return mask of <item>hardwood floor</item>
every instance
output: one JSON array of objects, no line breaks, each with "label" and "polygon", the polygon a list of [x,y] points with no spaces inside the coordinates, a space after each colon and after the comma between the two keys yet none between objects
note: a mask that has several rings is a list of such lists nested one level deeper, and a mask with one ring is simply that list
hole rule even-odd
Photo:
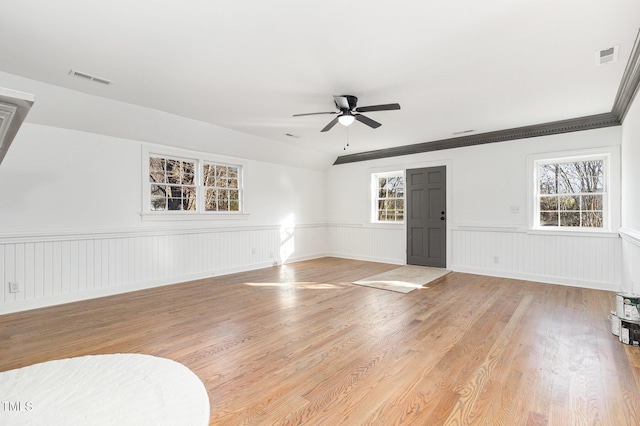
[{"label": "hardwood floor", "polygon": [[615,306],[614,293],[457,273],[449,274],[425,288],[404,294],[352,285],[352,281],[393,269],[398,266],[331,258],[326,258],[25,312],[0,316],[0,371],[53,359],[91,354],[134,352],[169,358],[185,364],[201,378],[209,393],[212,425],[294,425],[453,425],[466,424],[501,425],[640,425],[640,348],[623,345],[613,336],[607,315]]}]

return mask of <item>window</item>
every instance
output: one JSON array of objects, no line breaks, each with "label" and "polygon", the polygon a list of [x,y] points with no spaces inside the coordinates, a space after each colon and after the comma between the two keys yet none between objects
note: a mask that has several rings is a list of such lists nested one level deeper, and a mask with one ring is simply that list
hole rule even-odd
[{"label": "window", "polygon": [[607,166],[608,162],[606,156],[570,158],[540,161],[535,161],[536,183],[536,204],[534,226],[540,228],[582,228],[601,229],[606,228],[608,197]]},{"label": "window", "polygon": [[405,203],[404,198],[404,172],[398,172],[376,173],[372,175],[373,182],[372,186],[374,190],[373,203],[373,222],[393,222],[400,223],[404,222]]},{"label": "window", "polygon": [[196,162],[183,160],[151,156],[149,160],[150,204],[150,210],[155,211],[180,210],[196,211],[196,187],[195,178]]},{"label": "window", "polygon": [[149,152],[145,156],[148,160],[148,169],[146,174],[145,187],[145,211],[152,212],[180,212],[184,214],[205,212],[212,213],[240,213],[242,209],[242,166],[210,161],[204,158],[184,158],[177,156],[171,156]]},{"label": "window", "polygon": [[205,211],[239,211],[240,203],[239,176],[240,167],[236,166],[231,166],[209,163],[204,163],[204,170],[205,206]]}]

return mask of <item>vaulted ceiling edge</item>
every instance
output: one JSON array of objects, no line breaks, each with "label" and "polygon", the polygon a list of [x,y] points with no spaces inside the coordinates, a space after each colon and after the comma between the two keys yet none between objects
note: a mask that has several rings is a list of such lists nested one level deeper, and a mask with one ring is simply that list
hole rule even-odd
[{"label": "vaulted ceiling edge", "polygon": [[334,161],[335,165],[399,156],[499,142],[580,131],[621,125],[640,87],[640,32],[639,32],[620,84],[611,112],[553,122],[453,138],[396,147],[340,156]]},{"label": "vaulted ceiling edge", "polygon": [[637,93],[640,86],[640,30],[637,36],[628,62],[626,67],[613,105],[612,112],[623,122],[627,112],[630,107],[633,100]]}]

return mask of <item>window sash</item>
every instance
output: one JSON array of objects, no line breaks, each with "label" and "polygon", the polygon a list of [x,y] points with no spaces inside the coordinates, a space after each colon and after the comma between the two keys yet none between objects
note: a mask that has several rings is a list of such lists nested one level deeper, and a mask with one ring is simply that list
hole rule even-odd
[{"label": "window sash", "polygon": [[204,209],[208,212],[239,212],[241,208],[240,181],[241,170],[240,166],[223,164],[208,162],[204,162],[203,167],[203,179]]},{"label": "window sash", "polygon": [[601,230],[606,228],[608,211],[608,189],[607,174],[608,162],[605,155],[595,157],[579,157],[540,161],[535,161],[535,198],[534,227],[541,229],[596,229]]},{"label": "window sash", "polygon": [[372,201],[372,218],[373,222],[382,223],[404,223],[405,213],[405,191],[404,172],[386,172],[384,173],[376,173],[372,174],[372,188],[373,192]]},{"label": "window sash", "polygon": [[144,188],[145,194],[143,198],[144,204],[143,208],[145,212],[156,215],[169,214],[184,214],[188,215],[199,214],[242,214],[243,208],[243,186],[242,182],[243,164],[231,164],[199,157],[168,155],[163,153],[148,151],[146,155],[145,182]]}]

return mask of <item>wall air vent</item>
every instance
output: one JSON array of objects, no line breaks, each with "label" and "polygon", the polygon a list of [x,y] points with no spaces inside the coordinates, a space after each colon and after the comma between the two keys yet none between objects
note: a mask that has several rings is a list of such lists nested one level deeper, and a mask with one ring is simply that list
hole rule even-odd
[{"label": "wall air vent", "polygon": [[596,63],[599,67],[599,65],[603,65],[614,62],[618,59],[618,45],[600,50],[596,52]]},{"label": "wall air vent", "polygon": [[98,83],[105,85],[111,85],[113,82],[109,80],[89,74],[75,70],[71,69],[68,74],[72,76],[80,78]]}]

